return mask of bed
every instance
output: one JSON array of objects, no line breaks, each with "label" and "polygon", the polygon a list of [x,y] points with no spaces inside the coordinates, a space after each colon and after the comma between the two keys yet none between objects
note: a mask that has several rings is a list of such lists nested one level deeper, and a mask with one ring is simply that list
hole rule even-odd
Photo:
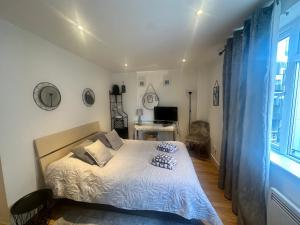
[{"label": "bed", "polygon": [[[70,141],[70,130],[68,131],[67,140],[63,140],[63,147],[53,151],[53,146],[46,151],[41,149],[48,147],[44,142],[54,141],[57,138],[59,143],[66,133],[62,132],[53,136],[39,139],[35,141],[38,152],[44,152],[39,155],[42,168],[46,184],[52,189],[55,197],[60,198],[65,198],[77,201],[84,202],[111,205],[118,208],[132,210],[149,210],[173,213],[181,216],[187,219],[197,219],[210,224],[222,224],[217,214],[202,189],[197,177],[191,160],[184,144],[180,142],[172,142],[180,148],[177,152],[173,153],[177,161],[177,164],[174,170],[170,170],[157,167],[150,164],[151,160],[158,152],[156,149],[157,141],[124,140],[124,144],[118,151],[112,150],[113,158],[102,168],[95,165],[89,165],[74,157],[69,151],[71,147],[89,138],[100,129],[93,123],[75,129],[88,129],[88,131],[80,135],[79,141]],[[79,139],[77,133],[75,139]],[[90,130],[90,126],[95,126],[91,129]]]}]

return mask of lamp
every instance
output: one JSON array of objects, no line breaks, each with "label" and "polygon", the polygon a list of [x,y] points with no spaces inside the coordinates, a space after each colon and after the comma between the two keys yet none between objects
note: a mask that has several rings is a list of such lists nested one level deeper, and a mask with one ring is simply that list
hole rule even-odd
[{"label": "lamp", "polygon": [[190,135],[191,121],[191,99],[193,91],[194,90],[186,90],[186,91],[189,96],[189,118],[188,131]]},{"label": "lamp", "polygon": [[138,116],[138,124],[141,124],[142,122],[141,116],[143,115],[143,109],[142,108],[138,108],[136,111],[136,115]]}]

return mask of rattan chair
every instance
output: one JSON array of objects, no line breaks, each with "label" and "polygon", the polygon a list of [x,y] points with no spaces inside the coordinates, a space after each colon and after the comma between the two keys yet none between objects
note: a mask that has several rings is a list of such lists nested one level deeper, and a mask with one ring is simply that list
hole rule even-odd
[{"label": "rattan chair", "polygon": [[210,156],[211,141],[210,140],[210,132],[209,123],[204,121],[199,120],[191,123],[191,126],[190,133],[186,138],[186,144],[189,150],[195,151],[195,152],[200,154],[202,157],[209,158]]}]

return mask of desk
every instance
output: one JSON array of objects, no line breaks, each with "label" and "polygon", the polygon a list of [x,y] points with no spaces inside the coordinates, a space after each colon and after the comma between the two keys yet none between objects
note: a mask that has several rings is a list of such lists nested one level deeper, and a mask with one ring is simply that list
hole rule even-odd
[{"label": "desk", "polygon": [[162,124],[150,123],[142,123],[141,125],[137,124],[134,125],[134,132],[135,139],[139,139],[139,132],[158,132],[172,132],[173,134],[173,139],[175,142],[176,138],[176,124],[173,124],[166,126]]}]

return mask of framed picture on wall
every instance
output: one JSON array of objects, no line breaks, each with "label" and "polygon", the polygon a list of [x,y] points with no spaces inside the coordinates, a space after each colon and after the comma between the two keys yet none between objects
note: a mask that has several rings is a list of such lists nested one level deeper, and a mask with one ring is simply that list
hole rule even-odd
[{"label": "framed picture on wall", "polygon": [[145,87],[146,85],[146,78],[144,76],[140,76],[138,79],[138,87]]},{"label": "framed picture on wall", "polygon": [[163,84],[166,88],[166,86],[170,86],[171,84],[171,79],[170,75],[165,75],[163,78]]},{"label": "framed picture on wall", "polygon": [[219,106],[219,85],[217,79],[216,81],[213,88],[213,106]]}]

